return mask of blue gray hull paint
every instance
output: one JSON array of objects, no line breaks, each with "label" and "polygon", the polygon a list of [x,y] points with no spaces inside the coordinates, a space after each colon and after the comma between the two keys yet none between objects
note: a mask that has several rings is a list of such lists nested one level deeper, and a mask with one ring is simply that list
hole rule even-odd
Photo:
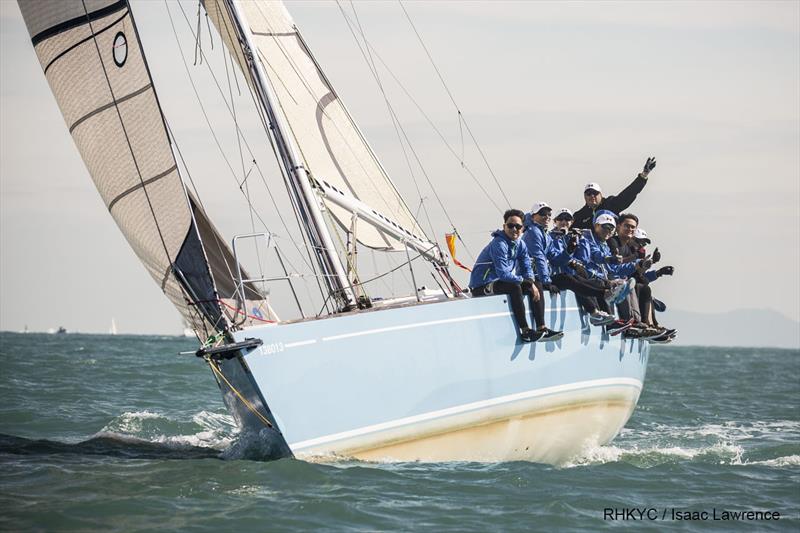
[{"label": "blue gray hull paint", "polygon": [[609,441],[626,422],[636,404],[645,376],[649,347],[645,341],[610,338],[598,327],[585,328],[586,317],[579,314],[573,296],[551,298],[547,317],[550,328],[565,330],[566,336],[559,342],[520,344],[507,299],[502,296],[455,300],[351,314],[310,321],[255,327],[234,334],[237,341],[256,336],[265,343],[245,356],[256,385],[268,398],[279,426],[293,452],[347,453],[354,450],[353,438],[373,447],[415,438],[415,430],[442,432],[463,430],[465,421],[473,425],[496,423],[498,417],[528,417],[520,410],[546,404],[549,414],[582,401],[623,405],[611,431],[603,433]]}]

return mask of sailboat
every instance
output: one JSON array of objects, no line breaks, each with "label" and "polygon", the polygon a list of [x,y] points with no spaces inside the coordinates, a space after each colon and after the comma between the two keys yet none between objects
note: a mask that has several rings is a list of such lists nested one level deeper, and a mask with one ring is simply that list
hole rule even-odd
[{"label": "sailboat", "polygon": [[111,323],[109,330],[109,335],[117,335],[118,333],[116,323],[114,318],[112,316]]},{"label": "sailboat", "polygon": [[[549,325],[566,333],[560,342],[521,344],[505,296],[470,298],[450,273],[450,261],[434,238],[424,231],[317,62],[284,5],[278,1],[205,0],[202,5],[246,82],[275,154],[323,304],[321,312],[279,319],[262,287],[265,283],[294,281],[286,271],[253,277],[240,263],[238,245],[247,240],[271,241],[271,234],[248,231],[234,237],[229,247],[180,169],[166,111],[161,107],[130,5],[126,0],[64,0],[57,2],[18,0],[33,46],[74,141],[109,212],[150,275],[203,342],[197,354],[209,365],[226,405],[243,431],[254,435],[277,457],[332,455],[370,460],[475,461],[518,460],[557,463],[579,454],[585,446],[611,442],[632,415],[643,386],[649,351],[648,341],[613,338],[590,326],[571,295],[550,298]],[[368,281],[358,275],[358,248],[399,257],[412,282],[411,294],[382,298],[367,293]],[[421,288],[421,278],[432,273],[436,288]]]}]

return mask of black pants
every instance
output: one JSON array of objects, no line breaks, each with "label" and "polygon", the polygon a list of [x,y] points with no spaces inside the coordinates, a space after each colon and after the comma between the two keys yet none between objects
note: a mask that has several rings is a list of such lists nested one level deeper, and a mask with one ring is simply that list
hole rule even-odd
[{"label": "black pants", "polygon": [[641,316],[643,322],[652,325],[657,325],[653,308],[652,290],[648,284],[637,284],[635,288],[638,297]]},{"label": "black pants", "polygon": [[[520,329],[524,329],[529,327],[525,311],[523,296],[523,291],[528,297],[530,306],[533,311],[535,323],[540,327],[544,326],[544,298],[540,297],[539,302],[534,302],[530,289],[530,284],[527,282],[517,283],[500,281],[496,281],[491,284],[473,288],[471,292],[475,297],[484,296],[495,294],[504,294],[508,295],[514,316]],[[541,287],[537,282],[537,287],[541,293]]]},{"label": "black pants", "polygon": [[576,298],[586,311],[591,314],[595,312],[598,306],[598,302],[601,301],[605,304],[605,299],[604,301],[606,286],[601,280],[591,280],[570,274],[560,273],[552,276],[552,282],[561,290],[570,290],[576,294]]}]

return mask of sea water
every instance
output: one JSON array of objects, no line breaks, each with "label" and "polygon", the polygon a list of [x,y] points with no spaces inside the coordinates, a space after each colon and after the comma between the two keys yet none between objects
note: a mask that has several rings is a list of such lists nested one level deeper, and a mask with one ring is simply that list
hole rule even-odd
[{"label": "sea water", "polygon": [[166,337],[0,333],[0,530],[142,530],[249,531],[348,530],[515,531],[595,528],[614,525],[660,530],[674,525],[689,530],[800,530],[800,350],[653,346],[647,378],[637,410],[621,434],[607,446],[588,446],[581,455],[558,467],[528,463],[378,463],[325,459],[262,461],[257,448],[239,441],[233,419],[224,408],[217,385],[202,360],[178,352],[197,349],[195,340]]}]

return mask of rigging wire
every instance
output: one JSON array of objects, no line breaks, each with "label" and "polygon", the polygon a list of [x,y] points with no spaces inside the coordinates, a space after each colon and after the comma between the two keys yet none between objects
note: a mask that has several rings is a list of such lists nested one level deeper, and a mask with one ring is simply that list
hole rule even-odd
[{"label": "rigging wire", "polygon": [[402,0],[397,0],[400,6],[419,41],[429,60],[440,80],[452,103],[458,112],[459,124],[463,123],[468,133],[472,139],[493,179],[498,189],[509,206],[512,203],[507,196],[480,146],[472,132],[470,127],[462,113],[433,58],[423,40],[412,19],[403,4]]},{"label": "rigging wire", "polygon": [[[187,75],[194,92],[204,118],[217,147],[231,174],[235,178],[235,172],[222,147],[213,127],[203,104],[196,86],[186,63],[179,37],[169,7],[169,3],[165,0],[165,6]],[[302,252],[291,237],[291,233],[285,221],[278,210],[277,201],[266,183],[266,179],[256,162],[255,167],[262,180],[284,228],[294,246],[300,255],[301,259],[305,262]],[[221,87],[208,61],[205,63],[224,101],[229,114],[233,117],[233,113]],[[269,230],[267,224],[246,197],[249,206],[265,229]],[[239,128],[239,131],[250,156],[255,157],[243,133]],[[180,3],[178,4],[191,31],[191,25]],[[293,270],[298,270],[287,257],[286,261]],[[238,189],[239,181],[235,179]]]},{"label": "rigging wire", "polygon": [[[430,118],[402,84],[365,37],[363,46],[373,53],[419,110],[458,160],[487,198],[498,210],[502,210],[494,201],[475,175],[466,165],[446,140],[444,136]],[[398,118],[397,122],[413,156],[421,170],[443,213],[458,236],[456,225],[446,208],[444,203],[414,148],[404,128]],[[354,39],[363,57],[370,67],[370,62],[365,51],[362,47],[354,30],[352,21],[337,0],[337,4]],[[380,82],[377,78],[377,71],[373,71],[373,67],[369,68],[380,86]],[[390,103],[386,101],[391,113],[396,116]],[[461,240],[467,252],[472,255],[465,242]]]},{"label": "rigging wire", "polygon": [[[278,216],[294,246],[303,261],[311,270],[314,273],[316,282],[321,295],[326,293],[322,286],[317,270],[316,264],[311,254],[312,248],[305,231],[300,228],[300,234],[308,256],[308,262],[305,258],[294,240],[282,216],[271,190],[266,181],[265,177],[256,163],[256,167],[267,192],[272,202]],[[273,155],[277,162],[281,160],[277,149],[276,142],[271,133],[271,127],[265,112],[258,103],[252,86],[248,84],[249,93],[254,106],[258,114],[265,132],[266,132]],[[219,4],[219,0],[215,0],[214,4],[217,10],[217,15],[224,24],[225,29],[228,39],[232,46],[240,41],[231,34],[231,29],[226,18],[222,14]],[[288,195],[298,227],[302,225],[301,219],[300,208],[296,199],[292,194]],[[290,179],[286,170],[283,165],[279,164],[278,166],[288,192],[291,188]],[[224,94],[213,72],[209,69],[212,76],[218,89],[225,100]],[[184,17],[191,32],[191,26],[185,13],[181,7]],[[252,151],[247,143],[245,137],[245,144],[252,157]],[[304,284],[310,300],[312,300],[308,287]],[[237,62],[239,49],[237,47]],[[244,56],[241,61],[245,61]]]},{"label": "rigging wire", "polygon": [[[425,214],[432,236],[437,234],[434,228],[427,208],[424,204],[424,198],[418,183],[405,146],[402,140],[399,129],[400,125],[398,119],[385,91],[373,59],[368,48],[366,48],[368,58],[367,63],[383,97],[385,103],[388,109],[392,124],[399,143],[411,177],[420,200],[420,206]],[[366,36],[357,13],[354,2],[350,0],[351,7],[355,17],[362,38],[365,43],[367,42]],[[356,43],[361,51],[361,46],[356,37]],[[342,10],[339,0],[337,0],[337,6]],[[415,220],[419,214],[419,208],[415,217]]]},{"label": "rigging wire", "polygon": [[[269,30],[269,34],[282,55],[314,102],[319,112],[328,119],[365,175],[370,174],[337,123],[321,104],[322,98],[315,94],[309,83],[278,37],[281,33],[275,32],[260,5],[256,2],[255,7],[261,16],[262,20]],[[363,141],[369,153],[372,157],[381,174],[396,194],[396,198],[388,202],[379,188],[373,186],[373,191],[378,194],[386,206],[390,206],[398,202],[404,206],[410,216],[411,212],[397,189],[381,165],[374,152],[363,137],[333,88],[316,62],[295,26],[294,32],[308,58],[311,60],[325,86],[340,104],[342,110],[349,120],[355,132]],[[272,67],[270,63],[259,49],[259,57],[265,65]],[[294,99],[281,79],[276,75],[286,91]],[[421,228],[416,220],[412,220],[414,226]],[[273,73],[277,70],[272,68]],[[370,179],[369,184],[373,184]]]},{"label": "rigging wire", "polygon": [[[235,172],[222,147],[213,128],[185,59],[169,5],[165,0],[165,6],[187,75],[202,113],[219,152],[226,164],[232,176],[239,186],[239,181],[235,177]],[[316,273],[312,263],[307,262],[300,248],[294,240],[286,222],[278,208],[277,202],[256,160],[253,158],[253,164],[260,178],[275,209],[276,214],[281,222],[293,246],[297,251],[300,259]],[[242,188],[238,187],[248,204],[252,224],[252,215],[256,216],[263,227],[272,235],[280,237],[270,231],[265,221],[252,204],[251,199]],[[233,117],[233,112],[216,77],[209,61],[205,61],[206,66],[229,113]],[[285,260],[294,271],[300,272],[289,257],[280,256],[280,245],[276,242],[276,252],[280,257],[281,266]],[[235,120],[237,130],[250,156],[255,157],[244,134]],[[182,5],[178,4],[189,29],[193,34],[191,25]],[[307,284],[303,283],[309,300],[312,300]],[[193,184],[199,201],[202,206],[202,201],[194,183]],[[291,291],[295,293],[293,282],[289,280]],[[184,159],[184,166],[186,169],[186,163]],[[200,54],[204,55],[201,48]]]}]

